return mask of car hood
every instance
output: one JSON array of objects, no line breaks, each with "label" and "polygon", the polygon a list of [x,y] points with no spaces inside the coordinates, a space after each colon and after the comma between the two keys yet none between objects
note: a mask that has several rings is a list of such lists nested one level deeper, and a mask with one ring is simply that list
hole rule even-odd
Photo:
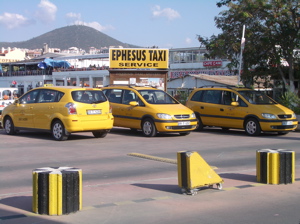
[{"label": "car hood", "polygon": [[172,115],[179,114],[190,114],[194,112],[185,106],[181,104],[149,104],[149,106],[157,111],[157,113],[163,113]]},{"label": "car hood", "polygon": [[279,114],[290,114],[294,113],[293,111],[289,109],[282,105],[278,104],[273,104],[271,105],[255,105],[255,108],[256,106],[258,110],[262,113]]}]

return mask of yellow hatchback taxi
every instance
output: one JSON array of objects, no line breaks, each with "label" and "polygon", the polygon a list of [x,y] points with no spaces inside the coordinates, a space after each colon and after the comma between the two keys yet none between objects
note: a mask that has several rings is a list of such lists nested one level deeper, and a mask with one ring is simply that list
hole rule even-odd
[{"label": "yellow hatchback taxi", "polygon": [[253,136],[259,135],[262,132],[276,132],[282,135],[287,133],[296,129],[298,123],[294,112],[287,108],[279,104],[262,92],[246,88],[230,87],[217,87],[211,86],[195,89],[189,96],[186,105],[195,112],[198,122],[197,130],[202,130],[204,126],[211,126],[220,127],[224,130],[228,130],[229,128],[238,129],[244,129],[248,135]]},{"label": "yellow hatchback taxi", "polygon": [[54,139],[59,141],[66,140],[71,133],[80,132],[92,132],[95,138],[104,138],[113,126],[113,117],[108,99],[100,89],[88,88],[84,88],[73,86],[54,86],[52,87],[41,87],[33,89],[26,93],[13,103],[5,108],[2,114],[2,122],[5,132],[10,135],[16,134],[21,130],[38,130],[51,132]]},{"label": "yellow hatchback taxi", "polygon": [[196,128],[197,122],[195,115],[192,110],[189,109],[180,103],[168,94],[162,90],[150,87],[126,86],[118,86],[115,85],[102,88],[103,91],[108,98],[112,106],[112,110],[114,118],[114,126],[125,127],[135,131],[138,130],[142,130],[144,136],[149,137],[156,136],[157,133],[178,133],[181,135],[187,135]]}]

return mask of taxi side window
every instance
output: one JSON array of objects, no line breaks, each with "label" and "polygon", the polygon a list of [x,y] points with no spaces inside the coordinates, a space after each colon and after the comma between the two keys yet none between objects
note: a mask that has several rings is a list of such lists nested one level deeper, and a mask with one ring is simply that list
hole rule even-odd
[{"label": "taxi side window", "polygon": [[35,103],[39,92],[39,90],[35,90],[31,91],[27,93],[23,96],[21,97],[19,101],[21,105],[22,104],[26,104]]},{"label": "taxi side window", "polygon": [[220,90],[206,90],[204,91],[203,92],[201,103],[202,102],[216,104],[220,104],[221,100],[222,91]]},{"label": "taxi side window", "polygon": [[56,99],[57,91],[52,90],[48,90],[44,89],[46,90],[41,90],[39,95],[38,100],[37,102],[39,103],[43,103],[56,102]]},{"label": "taxi side window", "polygon": [[203,97],[202,96],[203,91],[198,91],[192,96],[191,101],[196,101],[201,102],[201,100],[199,100]]},{"label": "taxi side window", "polygon": [[123,93],[122,103],[124,104],[128,104],[132,101],[137,101],[137,98],[136,94],[132,91],[128,90],[124,90]]},{"label": "taxi side window", "polygon": [[236,101],[236,94],[230,91],[223,91],[223,104],[226,105],[231,105],[231,103]]},{"label": "taxi side window", "polygon": [[122,90],[118,89],[109,89],[107,90],[103,90],[109,101],[115,103],[121,103]]}]

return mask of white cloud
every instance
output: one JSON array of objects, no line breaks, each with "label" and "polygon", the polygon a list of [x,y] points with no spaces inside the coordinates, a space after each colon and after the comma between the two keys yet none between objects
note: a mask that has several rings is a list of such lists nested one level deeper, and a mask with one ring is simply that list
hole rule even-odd
[{"label": "white cloud", "polygon": [[114,27],[110,25],[104,26],[97,22],[84,22],[81,18],[81,14],[79,13],[74,13],[70,12],[72,13],[67,13],[66,16],[67,20],[69,24],[79,25],[83,25],[91,27],[99,31],[112,30],[114,29]]},{"label": "white cloud", "polygon": [[185,40],[185,41],[187,44],[191,44],[192,40],[192,39],[187,37]]},{"label": "white cloud", "polygon": [[154,18],[166,17],[169,21],[173,20],[177,18],[180,18],[181,17],[179,13],[176,11],[170,8],[168,8],[160,9],[162,8],[158,5],[157,5],[152,8],[152,14]]},{"label": "white cloud", "polygon": [[12,29],[17,28],[23,26],[31,25],[34,21],[27,18],[22,15],[18,14],[6,13],[2,13],[4,14],[0,15],[0,24],[4,25],[5,26],[9,29]]},{"label": "white cloud", "polygon": [[81,14],[79,13],[75,13],[69,12],[71,13],[67,13],[66,16],[67,20],[71,23],[75,21],[80,21],[81,19]]},{"label": "white cloud", "polygon": [[36,17],[43,23],[48,24],[55,20],[56,16],[57,8],[54,4],[47,0],[41,0],[38,6],[39,9],[36,12]]}]

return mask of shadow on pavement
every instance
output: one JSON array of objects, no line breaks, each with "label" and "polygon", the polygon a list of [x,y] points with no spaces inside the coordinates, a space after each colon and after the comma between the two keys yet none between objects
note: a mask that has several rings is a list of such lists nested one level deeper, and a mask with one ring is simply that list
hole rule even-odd
[{"label": "shadow on pavement", "polygon": [[2,204],[16,208],[24,210],[30,212],[32,212],[32,196],[17,196],[15,197],[11,197],[5,198],[0,200],[0,204]]},{"label": "shadow on pavement", "polygon": [[244,174],[232,173],[225,173],[223,174],[219,174],[219,176],[221,176],[223,178],[229,179],[242,181],[253,182],[257,183],[257,180],[255,175]]},{"label": "shadow on pavement", "polygon": [[177,185],[173,185],[157,184],[131,184],[134,186],[155,190],[167,192],[169,193],[182,194],[181,190]]}]

